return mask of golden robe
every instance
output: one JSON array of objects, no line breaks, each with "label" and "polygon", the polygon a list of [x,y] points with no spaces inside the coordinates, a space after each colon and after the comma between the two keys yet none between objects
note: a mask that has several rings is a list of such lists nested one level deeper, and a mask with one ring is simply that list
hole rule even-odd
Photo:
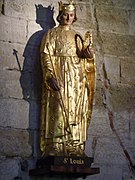
[{"label": "golden robe", "polygon": [[[83,155],[84,151],[84,147],[87,135],[87,130],[90,123],[92,104],[94,84],[94,74],[90,75],[91,72],[95,72],[94,65],[94,61],[92,61],[88,58],[79,58],[77,54],[77,50],[75,38],[76,32],[64,26],[59,26],[48,31],[47,35],[45,35],[42,41],[41,48],[41,62],[43,75],[42,92],[41,112],[40,125],[40,147],[43,155]],[[49,76],[53,76],[57,81],[60,89],[59,91],[55,91],[49,87],[46,81]],[[92,85],[90,81],[92,77]]]}]

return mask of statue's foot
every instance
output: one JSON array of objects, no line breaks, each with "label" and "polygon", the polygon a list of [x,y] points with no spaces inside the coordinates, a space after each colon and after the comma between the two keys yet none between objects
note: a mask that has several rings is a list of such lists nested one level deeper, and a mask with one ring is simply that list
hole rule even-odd
[{"label": "statue's foot", "polygon": [[50,150],[48,155],[53,156],[62,156],[63,154],[63,153],[59,151],[57,147],[53,146],[51,150]]},{"label": "statue's foot", "polygon": [[80,149],[82,148],[77,147],[73,147],[69,149],[68,150],[68,155],[71,156],[85,157],[87,157],[87,156],[84,151],[85,150]]}]

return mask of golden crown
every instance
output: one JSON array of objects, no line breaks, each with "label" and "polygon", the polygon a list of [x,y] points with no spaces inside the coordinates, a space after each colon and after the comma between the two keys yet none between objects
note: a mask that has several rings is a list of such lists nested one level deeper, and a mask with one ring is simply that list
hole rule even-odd
[{"label": "golden crown", "polygon": [[66,4],[61,1],[59,3],[59,11],[71,11],[75,10],[75,5],[73,4],[73,0],[69,0],[69,2],[70,3]]}]

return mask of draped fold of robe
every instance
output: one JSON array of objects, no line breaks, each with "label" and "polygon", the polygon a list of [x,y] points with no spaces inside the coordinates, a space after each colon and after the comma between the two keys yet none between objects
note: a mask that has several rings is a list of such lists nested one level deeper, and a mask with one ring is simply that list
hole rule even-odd
[{"label": "draped fold of robe", "polygon": [[[93,94],[94,90],[95,68],[94,61],[92,61],[88,58],[79,58],[77,54],[77,50],[76,43],[81,48],[81,43],[75,41],[75,37],[77,33],[69,28],[63,26],[59,26],[48,31],[47,35],[45,35],[42,41],[41,48],[41,62],[43,75],[42,92],[41,112],[40,123],[40,146],[41,150],[44,155],[54,153],[54,155],[82,155],[84,152],[84,148],[85,142],[87,138],[87,131],[90,123],[92,106]],[[46,81],[49,76],[55,78],[61,91],[55,91],[49,87]]]}]

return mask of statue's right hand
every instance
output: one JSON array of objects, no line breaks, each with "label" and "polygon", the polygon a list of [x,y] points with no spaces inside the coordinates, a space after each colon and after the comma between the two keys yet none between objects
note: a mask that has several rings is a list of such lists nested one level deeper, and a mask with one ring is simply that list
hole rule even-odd
[{"label": "statue's right hand", "polygon": [[48,77],[50,78],[46,78],[48,79],[46,80],[49,87],[50,87],[55,91],[59,91],[60,89],[59,84],[58,86],[57,80],[53,77]]}]

